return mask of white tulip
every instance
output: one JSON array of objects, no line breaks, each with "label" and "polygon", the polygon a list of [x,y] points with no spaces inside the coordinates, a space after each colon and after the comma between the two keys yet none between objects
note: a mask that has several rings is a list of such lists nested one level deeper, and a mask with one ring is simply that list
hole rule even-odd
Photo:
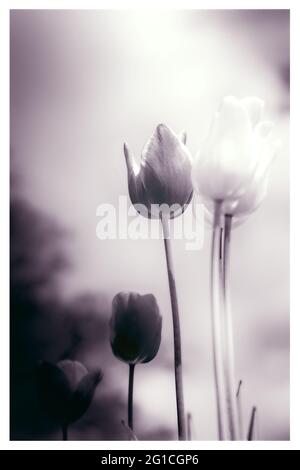
[{"label": "white tulip", "polygon": [[261,99],[254,97],[249,97],[239,100],[232,96],[224,98],[219,110],[215,115],[208,135],[203,144],[193,168],[192,176],[195,189],[199,192],[207,203],[208,208],[212,207],[212,202],[222,202],[222,212],[238,217],[242,217],[254,211],[266,196],[270,166],[279,143],[274,141],[272,134],[273,124],[267,121],[261,121],[264,103]]}]

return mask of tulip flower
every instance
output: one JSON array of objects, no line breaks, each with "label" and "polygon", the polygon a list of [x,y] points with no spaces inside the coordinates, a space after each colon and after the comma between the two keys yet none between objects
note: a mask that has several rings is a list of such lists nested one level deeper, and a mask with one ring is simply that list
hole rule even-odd
[{"label": "tulip flower", "polygon": [[110,321],[110,341],[113,352],[116,357],[129,365],[128,409],[128,425],[133,431],[133,386],[135,365],[150,362],[156,355],[159,349],[161,338],[162,319],[156,299],[152,294],[142,295],[135,293],[125,293],[121,292],[114,297],[112,305],[112,315]]},{"label": "tulip flower", "polygon": [[143,151],[140,163],[138,165],[125,143],[124,150],[127,168],[129,194],[132,202],[137,211],[142,215],[149,218],[160,218],[162,225],[171,304],[173,324],[174,350],[174,365],[178,430],[178,436],[180,440],[186,440],[186,429],[183,390],[180,324],[177,295],[169,232],[169,220],[182,214],[192,199],[193,189],[191,178],[191,157],[186,145],[186,134],[177,135],[165,125],[159,124]]},{"label": "tulip flower", "polygon": [[59,362],[55,365],[49,362],[41,362],[38,368],[38,383],[42,400],[46,409],[53,419],[61,426],[63,434],[63,440],[68,440],[68,428],[70,424],[76,421],[86,412],[92,401],[96,387],[102,379],[103,375],[101,369],[89,372],[83,364],[77,361],[64,360]]},{"label": "tulip flower", "polygon": [[249,186],[252,182],[253,178],[257,180],[257,173],[263,174],[272,160],[276,146],[271,137],[272,123],[261,120],[264,104],[259,98],[249,97],[240,100],[230,96],[224,99],[219,110],[215,115],[208,135],[199,151],[197,159],[193,169],[193,177],[194,185],[200,194],[208,201],[234,201],[246,193]]},{"label": "tulip flower", "polygon": [[230,96],[225,98],[215,115],[208,134],[199,153],[192,172],[194,187],[202,197],[208,210],[213,210],[213,222],[211,264],[211,293],[214,361],[219,438],[224,439],[227,435],[234,441],[238,436],[238,422],[235,395],[234,360],[231,312],[230,308],[228,275],[230,234],[233,220],[235,225],[240,223],[261,204],[267,193],[270,168],[278,146],[272,134],[273,124],[262,120],[264,101],[255,97],[248,97],[240,100]]},{"label": "tulip flower", "polygon": [[156,299],[152,294],[142,295],[135,293],[119,293],[114,297],[112,307],[113,312],[110,322],[110,337],[112,349],[116,357],[122,361],[132,365],[150,362],[156,355],[160,346],[161,336],[162,319]]},{"label": "tulip flower", "polygon": [[136,205],[138,212],[145,217],[154,218],[159,218],[161,210],[165,212],[171,217],[175,217],[181,214],[189,203],[192,197],[193,192],[193,188],[191,180],[191,174],[192,162],[190,153],[185,145],[186,135],[177,136],[173,131],[164,124],[160,124],[144,148],[142,152],[140,164],[137,164],[126,143],[124,145],[124,151],[127,167],[129,194],[133,205]]}]

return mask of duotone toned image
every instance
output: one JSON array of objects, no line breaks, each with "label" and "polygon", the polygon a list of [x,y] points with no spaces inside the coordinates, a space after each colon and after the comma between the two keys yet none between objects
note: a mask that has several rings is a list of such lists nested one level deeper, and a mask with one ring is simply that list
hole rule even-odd
[{"label": "duotone toned image", "polygon": [[15,441],[289,441],[289,133],[289,10],[165,10],[45,10],[10,10],[10,440]]}]

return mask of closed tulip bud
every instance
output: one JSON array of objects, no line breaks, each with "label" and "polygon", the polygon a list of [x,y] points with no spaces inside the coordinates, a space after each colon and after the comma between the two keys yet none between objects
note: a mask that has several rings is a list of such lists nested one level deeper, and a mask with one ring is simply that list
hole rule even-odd
[{"label": "closed tulip bud", "polygon": [[226,97],[214,118],[209,134],[200,151],[193,170],[193,179],[195,187],[208,203],[208,207],[212,207],[209,201],[223,202],[222,212],[241,217],[255,210],[263,199],[266,193],[270,165],[276,152],[278,145],[272,136],[272,123],[261,120],[264,104],[262,100],[254,97],[250,97],[239,100],[233,97]]},{"label": "closed tulip bud", "polygon": [[[132,204],[136,206],[137,211],[146,217],[152,218],[159,218],[161,211],[166,213],[171,218],[178,216],[182,213],[190,201],[193,193],[193,189],[191,179],[191,156],[185,144],[187,135],[183,132],[179,137],[169,128],[165,125],[161,124],[157,126],[153,135],[145,146],[142,153],[140,164],[136,163],[126,144],[124,144],[124,151],[128,174],[128,181],[129,193]],[[160,210],[157,207],[164,205]]]},{"label": "closed tulip bud", "polygon": [[114,297],[112,307],[112,314],[110,322],[110,339],[113,352],[117,358],[126,363],[132,365],[149,362],[156,356],[159,348],[161,339],[162,319],[156,299],[152,294],[142,295],[135,293],[119,293]]},{"label": "closed tulip bud", "polygon": [[89,372],[83,364],[77,361],[64,360],[59,362],[55,365],[48,362],[43,362],[39,365],[38,372],[38,383],[44,405],[49,414],[54,418],[56,422],[62,426],[67,426],[80,418],[87,410],[93,398],[95,390],[102,378],[102,372],[99,370]]}]

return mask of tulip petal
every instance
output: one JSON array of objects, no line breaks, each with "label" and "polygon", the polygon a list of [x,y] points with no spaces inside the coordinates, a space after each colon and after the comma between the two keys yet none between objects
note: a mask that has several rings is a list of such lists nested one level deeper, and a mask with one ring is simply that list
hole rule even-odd
[{"label": "tulip petal", "polygon": [[163,317],[159,316],[156,323],[156,327],[153,331],[153,337],[149,336],[147,343],[146,341],[144,346],[144,350],[145,351],[140,354],[140,361],[143,363],[147,363],[153,360],[156,356],[158,352],[161,342],[162,319],[162,318]]},{"label": "tulip petal", "polygon": [[237,98],[230,96],[224,98],[218,113],[216,114],[215,119],[214,130],[218,132],[214,137],[232,136],[233,135],[242,139],[249,136],[251,129],[251,122],[250,117],[245,107],[241,105],[240,101]]},{"label": "tulip petal", "polygon": [[249,115],[253,128],[256,126],[261,119],[264,107],[264,101],[259,98],[255,97],[246,97],[242,99],[241,98],[240,102],[245,108],[249,114]]},{"label": "tulip petal", "polygon": [[116,357],[125,362],[130,363],[135,363],[139,355],[142,339],[138,328],[139,324],[135,310],[131,311],[128,305],[131,294],[123,293],[119,293],[113,300],[113,313],[110,321],[111,341],[112,349]]},{"label": "tulip petal", "polygon": [[128,176],[136,176],[139,172],[140,168],[135,159],[132,152],[130,151],[128,146],[127,143],[124,143],[124,147],[123,147],[125,158],[128,174]]},{"label": "tulip petal", "polygon": [[132,312],[136,311],[140,334],[143,341],[140,347],[138,362],[144,363],[149,362],[156,356],[160,345],[161,337],[162,318],[160,314],[158,305],[153,294],[147,294],[143,295],[130,296],[128,304],[128,310]]},{"label": "tulip petal", "polygon": [[235,217],[242,217],[250,214],[256,210],[260,205],[263,201],[267,193],[269,177],[267,174],[259,183],[259,190],[257,190],[257,182],[253,182],[244,195],[244,196],[239,199],[237,204],[233,212]]},{"label": "tulip petal", "polygon": [[191,157],[186,147],[179,139],[173,131],[163,124],[160,124],[144,148],[142,153],[141,164],[141,177],[145,192],[148,196],[148,203],[157,205],[166,204],[170,206],[174,204],[185,205],[189,199],[193,190],[191,182]]},{"label": "tulip petal", "polygon": [[71,390],[74,391],[80,381],[88,372],[85,366],[79,362],[77,361],[68,360],[64,360],[57,363],[57,367],[64,373],[68,381]]},{"label": "tulip petal", "polygon": [[126,162],[128,178],[129,195],[133,205],[139,204],[140,209],[142,209],[142,205],[145,206],[145,210],[141,210],[137,211],[145,217],[150,217],[147,205],[147,197],[143,181],[140,174],[140,168],[135,161],[135,160],[126,143],[124,143],[124,153]]},{"label": "tulip petal", "polygon": [[269,136],[274,127],[274,126],[273,122],[269,121],[260,121],[255,128],[255,133],[260,137],[264,138]]},{"label": "tulip petal", "polygon": [[89,372],[83,377],[71,398],[69,409],[68,424],[78,420],[88,409],[92,401],[97,386],[103,378],[102,370],[98,370]]}]

